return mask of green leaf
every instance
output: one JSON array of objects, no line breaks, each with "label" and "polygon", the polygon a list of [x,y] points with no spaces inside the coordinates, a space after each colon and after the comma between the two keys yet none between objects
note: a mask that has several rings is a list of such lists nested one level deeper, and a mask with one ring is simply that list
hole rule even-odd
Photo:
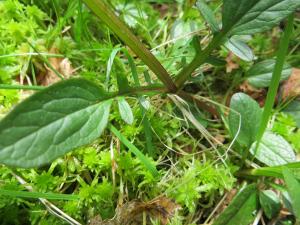
[{"label": "green leaf", "polygon": [[121,117],[127,124],[131,125],[133,123],[134,117],[130,106],[127,101],[126,101],[124,97],[119,97],[118,100],[118,104],[119,110]]},{"label": "green leaf", "polygon": [[111,102],[110,96],[99,87],[91,82],[83,79],[71,79],[69,80],[60,82],[33,95],[14,108],[0,123],[0,163],[12,166],[24,167],[24,168],[40,166],[50,162],[75,148],[82,146],[91,142],[100,136],[107,124]]},{"label": "green leaf", "polygon": [[[258,160],[264,163],[269,166],[277,166],[296,161],[296,157],[294,152],[292,148],[288,142],[281,136],[270,132],[266,132],[263,136],[257,150],[256,151],[256,146],[256,142],[251,146],[250,151]],[[255,155],[255,149],[256,153]]]},{"label": "green leaf", "polygon": [[[237,141],[241,146],[249,147],[255,140],[261,117],[262,112],[257,102],[247,95],[243,93],[237,93],[232,96],[230,104],[230,108],[232,109],[229,114],[229,126],[232,136],[235,136],[239,132],[237,139]],[[240,124],[240,129],[238,128]]]},{"label": "green leaf", "polygon": [[224,44],[226,48],[241,59],[248,62],[253,61],[255,57],[253,52],[251,48],[239,38],[235,36],[233,37],[232,37]]},{"label": "green leaf", "polygon": [[215,221],[212,225],[247,225],[251,223],[254,219],[254,213],[257,208],[257,188],[255,184],[253,184],[246,187],[238,193],[238,195],[233,199],[231,203],[225,210]]},{"label": "green leaf", "polygon": [[106,86],[108,87],[110,79],[110,75],[112,70],[112,65],[113,67],[114,60],[117,54],[121,49],[122,48],[114,48],[111,53],[109,59],[107,63],[106,74]]},{"label": "green leaf", "polygon": [[[247,80],[253,86],[258,88],[269,87],[269,86],[271,82],[272,76],[276,61],[272,59],[270,59],[258,63],[254,65],[247,71],[246,76],[249,77]],[[289,64],[285,64],[283,68],[280,80],[281,81],[288,79],[292,72],[292,68]]]},{"label": "green leaf", "polygon": [[153,177],[155,177],[159,176],[159,174],[156,168],[148,158],[134,145],[112,125],[110,123],[108,127],[112,133],[114,133],[123,144],[135,155],[137,156],[137,157],[145,166],[151,173]]},{"label": "green leaf", "polygon": [[298,221],[300,221],[300,184],[296,178],[294,176],[291,171],[287,168],[283,170],[284,180],[285,180],[289,195],[291,197],[291,201],[294,213]]},{"label": "green leaf", "polygon": [[300,102],[296,100],[292,101],[284,110],[284,112],[292,116],[296,123],[298,128],[300,128]]},{"label": "green leaf", "polygon": [[196,4],[198,9],[205,20],[209,25],[214,33],[218,32],[220,30],[218,22],[216,20],[214,15],[212,11],[209,7],[205,2],[204,0],[198,0]]},{"label": "green leaf", "polygon": [[238,0],[223,0],[223,11],[222,16],[223,26],[223,30],[231,35],[246,34],[252,34],[270,29],[276,25],[282,20],[296,10],[300,5],[300,0]]},{"label": "green leaf", "polygon": [[264,190],[259,193],[259,197],[260,203],[265,214],[269,219],[271,219],[278,215],[279,212],[281,207],[280,200],[279,198],[274,191],[270,190]]},{"label": "green leaf", "polygon": [[66,194],[48,193],[32,192],[24,191],[20,191],[10,190],[0,189],[0,195],[11,196],[9,197],[26,198],[44,198],[50,200],[78,200],[80,196],[76,195]]}]

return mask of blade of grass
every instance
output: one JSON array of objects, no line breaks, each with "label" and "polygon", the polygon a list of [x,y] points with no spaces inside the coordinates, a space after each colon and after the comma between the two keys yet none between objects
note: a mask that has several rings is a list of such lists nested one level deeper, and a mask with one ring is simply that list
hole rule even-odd
[{"label": "blade of grass", "polygon": [[262,167],[254,169],[244,170],[237,173],[236,175],[240,177],[246,177],[261,176],[270,177],[281,178],[279,179],[283,178],[283,172],[282,172],[284,168],[295,169],[300,169],[300,162],[296,162],[294,163],[290,163],[280,166],[266,167]]},{"label": "blade of grass", "polygon": [[177,88],[171,77],[165,69],[152,53],[147,49],[144,45],[128,28],[115,14],[114,12],[110,10],[108,6],[101,0],[82,0],[108,27],[123,41],[127,44],[136,55],[140,57],[143,62],[149,67],[171,92],[176,92]]},{"label": "blade of grass", "polygon": [[18,191],[10,190],[0,189],[0,195],[11,196],[9,197],[26,198],[42,198],[50,200],[78,200],[80,196],[76,195],[63,194],[49,193],[31,192],[25,191]]},{"label": "blade of grass", "polygon": [[38,49],[31,43],[29,42],[31,41],[27,41],[27,42],[30,46],[38,55],[43,62],[52,70],[55,74],[56,75],[63,80],[64,80],[64,78],[62,74],[61,74],[56,70],[45,56],[39,53]]},{"label": "blade of grass", "polygon": [[[142,101],[142,96],[139,96],[139,105],[143,118],[142,120],[144,131],[146,142],[146,147],[150,156],[153,156],[155,152],[155,150],[152,141],[153,140],[152,135],[151,125],[146,113],[146,111],[141,101]],[[136,86],[140,87],[141,86],[140,83],[138,76],[137,70],[133,59],[127,50],[128,49],[122,48],[122,50],[127,57],[128,58],[128,62],[130,66],[133,78]]]},{"label": "blade of grass", "polygon": [[0,84],[0,89],[11,89],[26,90],[41,90],[45,88],[46,87],[33,85],[28,86],[30,85],[14,85],[4,84]]},{"label": "blade of grass", "polygon": [[[288,18],[288,23],[280,42],[279,49],[278,49],[276,62],[273,73],[270,86],[268,91],[264,108],[261,122],[256,138],[257,143],[254,155],[255,157],[255,154],[261,141],[263,135],[267,127],[272,111],[277,93],[283,68],[285,62],[285,58],[287,54],[289,45],[289,42],[293,32],[293,30],[294,14],[291,14]],[[247,156],[249,152],[247,150],[246,156]]]},{"label": "blade of grass", "polygon": [[134,145],[124,136],[111,124],[109,124],[108,127],[113,134],[118,137],[119,140],[140,160],[151,173],[154,176],[152,177],[157,177],[159,174],[156,168],[146,157],[138,148]]}]

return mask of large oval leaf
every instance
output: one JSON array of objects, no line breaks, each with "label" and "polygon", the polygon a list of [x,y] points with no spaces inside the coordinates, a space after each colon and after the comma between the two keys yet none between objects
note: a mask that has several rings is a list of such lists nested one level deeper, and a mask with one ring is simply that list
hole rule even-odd
[{"label": "large oval leaf", "polygon": [[106,126],[108,120],[110,104],[109,95],[104,92],[101,88],[86,80],[82,79],[70,79],[56,84],[31,96],[11,111],[0,123],[0,162],[7,165],[27,168],[39,166],[52,161],[58,157],[75,148],[89,143],[98,137]]},{"label": "large oval leaf", "polygon": [[243,93],[237,93],[232,96],[230,104],[230,108],[232,109],[229,114],[229,125],[232,136],[235,136],[238,132],[237,141],[240,145],[247,147],[251,145],[255,140],[258,128],[261,120],[262,112],[257,102],[247,95]]},{"label": "large oval leaf", "polygon": [[254,212],[256,211],[257,207],[257,188],[255,184],[253,184],[246,187],[233,199],[231,203],[225,210],[215,221],[212,225],[247,225],[251,223],[254,219]]},{"label": "large oval leaf", "polygon": [[291,146],[290,145],[282,136],[274,134],[270,132],[266,132],[263,136],[258,148],[256,150],[256,141],[251,147],[250,152],[260,161],[264,163],[269,166],[276,166],[283,165],[287,163],[295,162],[296,161],[296,157],[294,152]]},{"label": "large oval leaf", "polygon": [[224,0],[223,9],[223,30],[224,30],[232,35],[245,34],[251,34],[264,31],[269,29],[278,24],[282,20],[294,11],[300,6],[300,0],[235,0]]},{"label": "large oval leaf", "polygon": [[[251,67],[247,73],[248,81],[251,85],[258,88],[267,87],[270,85],[276,61],[272,59],[270,59],[258,63]],[[288,79],[292,72],[292,67],[288,64],[284,64],[280,80],[281,81]]]}]

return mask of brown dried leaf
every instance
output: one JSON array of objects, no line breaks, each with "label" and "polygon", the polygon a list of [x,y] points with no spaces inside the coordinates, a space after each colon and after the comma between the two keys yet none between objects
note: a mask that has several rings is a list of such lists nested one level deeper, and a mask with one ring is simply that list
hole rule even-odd
[{"label": "brown dried leaf", "polygon": [[300,69],[296,68],[294,68],[291,75],[287,81],[285,81],[282,87],[282,99],[285,100],[286,100],[293,97],[298,97],[300,94]]},{"label": "brown dried leaf", "polygon": [[[116,213],[113,219],[104,221],[99,220],[98,216],[96,220],[91,220],[90,224],[97,225],[138,225],[143,224],[143,219],[146,215],[146,224],[151,224],[151,219],[158,219],[162,225],[166,225],[171,217],[175,214],[173,213],[181,207],[173,201],[165,197],[159,197],[147,202],[143,202],[138,200],[134,200],[125,204],[122,206],[117,208]],[[94,222],[97,221],[97,223]]]},{"label": "brown dried leaf", "polygon": [[226,66],[226,72],[229,73],[233,71],[234,69],[238,69],[239,68],[239,64],[235,61],[237,59],[238,60],[231,51],[226,58],[227,65]]},{"label": "brown dried leaf", "polygon": [[[63,58],[51,57],[50,59],[49,57],[49,62],[53,68],[63,75],[64,78],[67,79],[71,76],[74,70],[72,67],[71,63],[67,58]],[[47,69],[45,74],[39,74],[38,78],[37,79],[39,84],[44,86],[48,86],[61,80],[61,78],[59,78],[51,68],[48,68],[45,64],[46,69]],[[59,54],[59,53],[57,49],[58,48],[52,47],[49,52],[53,54]]]},{"label": "brown dried leaf", "polygon": [[258,89],[252,86],[247,82],[249,81],[244,81],[239,87],[240,90],[246,94],[250,96],[258,102],[260,106],[263,106],[265,102],[266,94],[266,90],[264,89]]}]

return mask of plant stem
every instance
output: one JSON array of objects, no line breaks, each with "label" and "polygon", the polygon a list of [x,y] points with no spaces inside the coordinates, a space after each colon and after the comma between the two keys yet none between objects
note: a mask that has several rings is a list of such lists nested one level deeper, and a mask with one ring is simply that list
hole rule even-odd
[{"label": "plant stem", "polygon": [[158,60],[156,58],[143,44],[113,12],[109,8],[103,1],[99,0],[83,0],[84,3],[111,29],[121,40],[125,42],[137,56],[141,58],[141,59],[155,74],[164,84],[170,92],[176,93],[177,87],[168,73]]},{"label": "plant stem", "polygon": [[288,23],[285,31],[280,42],[280,45],[278,50],[276,62],[271,81],[269,90],[268,91],[265,104],[261,122],[260,125],[256,138],[256,147],[255,154],[257,150],[260,142],[267,127],[269,119],[271,115],[278,89],[282,72],[286,56],[288,51],[289,43],[291,37],[293,32],[293,28],[294,14],[293,14],[288,17]]},{"label": "plant stem", "polygon": [[199,66],[203,64],[210,55],[213,50],[222,43],[223,40],[226,35],[226,32],[221,32],[214,36],[213,38],[209,45],[208,45],[206,49],[199,53],[198,54],[197,52],[195,57],[190,64],[183,68],[180,72],[176,77],[176,82],[175,82],[178,88],[181,88],[185,82],[190,76]]}]

